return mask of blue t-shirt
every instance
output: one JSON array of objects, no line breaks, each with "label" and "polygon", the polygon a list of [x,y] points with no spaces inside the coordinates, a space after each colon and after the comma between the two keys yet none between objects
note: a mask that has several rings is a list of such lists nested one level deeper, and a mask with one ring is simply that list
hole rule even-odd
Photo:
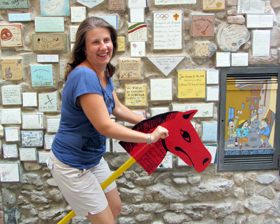
[{"label": "blue t-shirt", "polygon": [[64,163],[79,169],[87,169],[98,164],[103,155],[106,150],[106,136],[100,134],[94,127],[88,119],[82,109],[75,104],[78,96],[89,93],[95,93],[100,94],[104,98],[109,114],[114,110],[115,104],[112,93],[114,89],[111,79],[107,76],[107,84],[106,89],[103,88],[98,77],[95,72],[88,68],[84,67],[78,67],[71,71],[63,89],[62,95],[61,118],[59,128],[52,145],[52,151],[57,158]]}]

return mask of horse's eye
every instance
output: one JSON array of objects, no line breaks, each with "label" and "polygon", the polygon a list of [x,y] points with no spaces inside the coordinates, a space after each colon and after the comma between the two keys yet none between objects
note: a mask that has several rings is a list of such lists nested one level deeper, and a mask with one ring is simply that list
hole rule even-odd
[{"label": "horse's eye", "polygon": [[185,141],[190,142],[191,142],[191,137],[189,133],[188,132],[181,129],[180,132],[181,135]]}]

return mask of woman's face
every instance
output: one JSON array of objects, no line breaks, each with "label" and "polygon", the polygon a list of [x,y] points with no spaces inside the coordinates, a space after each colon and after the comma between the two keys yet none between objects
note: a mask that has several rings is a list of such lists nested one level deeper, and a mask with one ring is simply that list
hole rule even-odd
[{"label": "woman's face", "polygon": [[94,28],[93,30],[87,31],[85,41],[85,49],[86,57],[94,68],[95,66],[105,68],[108,63],[110,62],[113,52],[113,44],[111,39],[111,35],[109,29],[105,28]]}]

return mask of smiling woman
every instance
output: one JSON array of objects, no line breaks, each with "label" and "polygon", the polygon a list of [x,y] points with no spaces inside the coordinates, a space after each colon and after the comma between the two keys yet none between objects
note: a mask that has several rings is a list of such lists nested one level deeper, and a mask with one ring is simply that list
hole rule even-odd
[{"label": "smiling woman", "polygon": [[115,54],[117,47],[116,41],[117,37],[115,29],[109,24],[102,19],[95,17],[90,17],[83,21],[77,30],[76,39],[72,54],[72,58],[68,64],[68,69],[65,73],[65,83],[62,94],[62,101],[60,125],[52,145],[52,150],[47,162],[53,176],[59,188],[67,201],[78,216],[86,216],[91,223],[105,224],[113,224],[115,220],[122,210],[122,205],[115,181],[111,184],[103,191],[100,186],[112,173],[103,157],[103,155],[106,150],[106,136],[112,138],[125,141],[144,143],[152,143],[157,142],[161,135],[168,136],[168,129],[158,126],[153,132],[148,134],[127,128],[110,120],[110,113],[119,119],[134,124],[141,122],[145,118],[133,112],[121,103],[116,94],[111,78],[115,71],[115,67],[111,65],[110,61]]}]

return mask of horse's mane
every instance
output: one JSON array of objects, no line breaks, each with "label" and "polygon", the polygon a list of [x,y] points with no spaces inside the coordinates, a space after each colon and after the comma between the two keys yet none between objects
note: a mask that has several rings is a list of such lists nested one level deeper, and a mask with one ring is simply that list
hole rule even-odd
[{"label": "horse's mane", "polygon": [[[149,131],[154,129],[159,125],[167,121],[175,119],[176,115],[177,115],[178,111],[171,111],[173,112],[168,112],[154,116],[150,118],[144,120],[135,125],[132,129],[146,133],[150,132]],[[120,140],[119,144],[126,149],[126,150],[129,154],[132,150],[138,143],[125,142],[121,141]]]}]

